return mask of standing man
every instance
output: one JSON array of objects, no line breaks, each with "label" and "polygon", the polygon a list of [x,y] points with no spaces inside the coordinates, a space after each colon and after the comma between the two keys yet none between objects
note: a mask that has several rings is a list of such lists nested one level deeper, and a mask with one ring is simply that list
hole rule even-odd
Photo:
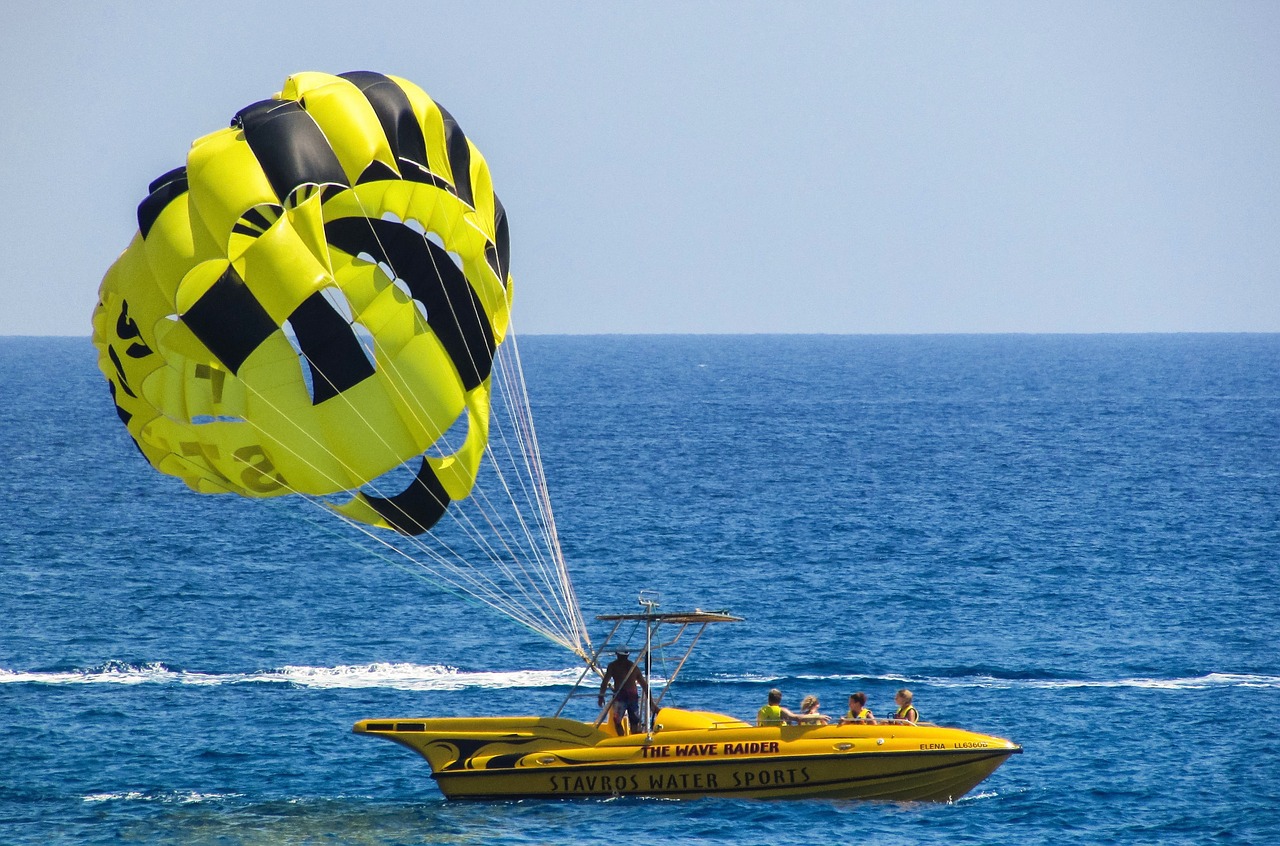
[{"label": "standing man", "polygon": [[640,712],[640,695],[649,696],[648,682],[640,668],[629,659],[629,649],[621,648],[615,651],[616,658],[606,667],[600,686],[597,705],[604,707],[607,688],[612,682],[614,693],[611,711],[613,728],[619,736],[625,736],[632,730],[638,730],[642,723]]}]

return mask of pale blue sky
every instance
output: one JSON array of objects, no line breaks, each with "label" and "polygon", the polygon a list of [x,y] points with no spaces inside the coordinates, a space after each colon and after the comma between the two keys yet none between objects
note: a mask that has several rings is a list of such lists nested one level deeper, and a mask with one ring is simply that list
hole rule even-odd
[{"label": "pale blue sky", "polygon": [[87,334],[100,277],[136,230],[135,208],[152,178],[182,163],[191,139],[223,126],[241,106],[273,94],[292,71],[372,69],[411,78],[447,107],[486,156],[511,220],[520,332],[1043,332],[1280,331],[1280,2],[644,3],[216,2],[57,3],[8,0],[0,10],[0,183],[8,189],[0,206],[0,334]]}]

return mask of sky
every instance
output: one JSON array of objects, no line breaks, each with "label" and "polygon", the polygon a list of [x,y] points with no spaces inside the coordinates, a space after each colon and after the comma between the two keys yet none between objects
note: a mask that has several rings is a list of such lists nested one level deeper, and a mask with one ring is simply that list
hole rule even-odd
[{"label": "sky", "polygon": [[225,126],[238,108],[273,95],[294,72],[372,70],[410,78],[448,108],[487,159],[511,223],[516,326],[521,333],[742,333],[1277,332],[1280,317],[1280,3],[1268,2],[671,2],[277,2],[7,2],[0,9],[0,256],[0,335],[87,335],[101,277],[137,229],[135,210],[151,179],[183,163],[191,140]]}]

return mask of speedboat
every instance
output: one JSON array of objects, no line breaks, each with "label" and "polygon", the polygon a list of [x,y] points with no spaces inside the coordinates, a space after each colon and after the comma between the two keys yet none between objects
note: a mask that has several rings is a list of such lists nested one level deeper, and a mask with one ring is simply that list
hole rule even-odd
[{"label": "speedboat", "polygon": [[[598,617],[616,624],[554,717],[373,718],[355,723],[354,732],[394,741],[424,756],[442,793],[449,799],[515,799],[632,796],[683,798],[722,796],[765,799],[804,798],[952,801],[966,794],[1022,748],[1009,740],[955,728],[890,719],[851,724],[759,726],[719,713],[660,706],[707,624],[742,620],[724,612],[660,613],[650,606],[642,613]],[[664,647],[675,645],[692,626],[697,630],[655,702],[657,709],[641,718],[650,730],[620,735],[607,720],[608,704],[591,723],[560,716],[566,705],[579,692],[623,622],[644,625],[646,642],[639,661],[648,669],[659,630],[675,626],[678,632]]]}]

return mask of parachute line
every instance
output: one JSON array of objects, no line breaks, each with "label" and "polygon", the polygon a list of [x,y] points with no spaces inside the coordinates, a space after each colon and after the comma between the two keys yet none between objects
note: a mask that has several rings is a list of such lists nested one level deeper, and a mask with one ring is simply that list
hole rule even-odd
[{"label": "parachute line", "polygon": [[[513,327],[504,343],[497,346],[491,377],[493,389],[490,416],[490,435],[481,472],[493,475],[493,484],[475,484],[469,497],[450,503],[444,514],[443,526],[424,535],[396,539],[427,559],[435,580],[470,593],[537,630],[562,632],[552,640],[577,644],[574,653],[586,648],[590,642],[560,548],[536,442]],[[460,327],[463,322],[457,308],[470,309],[477,319],[478,300],[468,296],[466,303],[457,303],[449,295],[438,268],[434,268],[454,323]],[[444,432],[438,442],[443,453],[450,453],[462,445],[451,443],[451,431]],[[468,547],[464,550],[443,537],[460,531]],[[383,255],[388,255],[372,222],[369,231]],[[471,345],[465,345],[473,369],[480,370]],[[424,231],[419,236],[443,246],[437,234]],[[397,376],[393,357],[383,356],[388,371]],[[401,278],[399,271],[387,262],[391,281]],[[539,626],[527,622],[531,614],[542,620]],[[367,220],[373,219],[355,192]],[[400,395],[406,405],[414,405],[412,398]],[[491,497],[490,491],[504,493],[504,498]],[[484,563],[487,572],[478,571],[478,563]],[[526,476],[536,480],[531,489]]]}]

